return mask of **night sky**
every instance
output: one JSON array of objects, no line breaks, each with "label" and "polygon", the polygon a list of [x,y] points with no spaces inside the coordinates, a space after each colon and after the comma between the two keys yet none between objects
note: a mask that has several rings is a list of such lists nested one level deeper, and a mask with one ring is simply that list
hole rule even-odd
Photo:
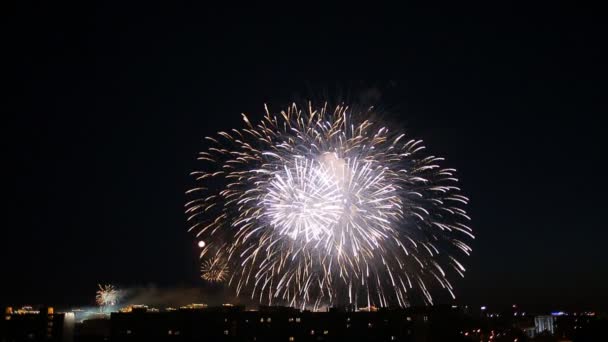
[{"label": "night sky", "polygon": [[467,277],[456,282],[458,302],[476,304],[513,304],[567,308],[608,308],[608,271],[606,215],[606,159],[605,139],[606,91],[605,18],[594,8],[573,8],[552,4],[541,7],[489,5],[384,8],[362,7],[284,7],[214,9],[206,5],[101,5],[97,7],[77,7],[46,2],[37,5],[21,2],[5,11],[3,55],[9,57],[2,77],[10,89],[3,104],[4,214],[2,218],[0,304],[48,303],[57,305],[92,304],[98,281],[122,286],[205,287],[198,277],[198,249],[188,232],[183,212],[184,192],[193,184],[188,174],[197,168],[196,153],[204,148],[203,136],[241,125],[240,112],[259,119],[265,102],[277,111],[294,99],[374,100],[390,119],[402,126],[411,136],[423,138],[430,152],[447,158],[445,165],[457,168],[464,192],[473,200],[469,208],[477,238],[473,245],[473,256],[466,259]]}]

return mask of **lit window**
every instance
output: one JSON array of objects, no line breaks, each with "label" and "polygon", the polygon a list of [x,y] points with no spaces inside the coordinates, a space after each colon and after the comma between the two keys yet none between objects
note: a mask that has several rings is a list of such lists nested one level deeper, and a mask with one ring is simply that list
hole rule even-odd
[{"label": "lit window", "polygon": [[314,335],[315,331],[313,330],[311,330],[310,333],[310,335]]},{"label": "lit window", "polygon": [[395,336],[391,336],[391,341],[395,341],[396,339],[396,337]]},{"label": "lit window", "polygon": [[300,322],[301,321],[299,316],[298,318],[297,316],[296,321],[296,322]]},{"label": "lit window", "polygon": [[260,318],[260,322],[263,323],[264,322],[264,318]]},{"label": "lit window", "polygon": [[172,335],[173,333],[173,331],[172,330],[168,330],[168,335]]},{"label": "lit window", "polygon": [[224,330],[224,335],[228,335],[229,333],[229,331],[228,330]]},{"label": "lit window", "polygon": [[287,320],[290,322],[293,322],[294,321],[293,317],[291,317]]},{"label": "lit window", "polygon": [[328,330],[324,330],[323,334],[326,335],[327,335],[329,331]]},{"label": "lit window", "polygon": [[296,339],[292,336],[290,336],[289,339],[289,341],[293,341]]},{"label": "lit window", "polygon": [[126,330],[126,334],[129,335],[133,332],[130,330]]},{"label": "lit window", "polygon": [[271,318],[269,316],[267,319],[268,324],[269,323],[271,322]]},{"label": "lit window", "polygon": [[373,326],[373,325],[370,321],[368,324],[368,328],[374,327]]},{"label": "lit window", "polygon": [[412,318],[408,316],[406,319],[407,321],[411,321],[412,319]]}]

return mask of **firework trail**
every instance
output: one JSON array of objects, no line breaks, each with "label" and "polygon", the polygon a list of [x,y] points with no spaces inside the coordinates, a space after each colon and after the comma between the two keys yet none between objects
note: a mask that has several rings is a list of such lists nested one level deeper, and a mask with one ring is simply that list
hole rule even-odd
[{"label": "firework trail", "polygon": [[453,287],[448,279],[452,273],[463,276],[465,269],[458,258],[471,252],[468,241],[475,238],[467,223],[470,219],[463,208],[468,202],[456,185],[455,170],[441,166],[442,158],[426,155],[421,140],[410,139],[398,132],[391,132],[379,122],[371,121],[372,111],[354,112],[345,106],[315,108],[310,103],[303,111],[294,104],[275,116],[267,108],[263,120],[254,124],[243,114],[244,128],[218,133],[216,137],[206,137],[210,147],[197,158],[204,162],[203,169],[192,173],[198,185],[187,193],[193,199],[185,205],[191,230],[200,241],[203,270],[211,268],[221,251],[221,259],[232,272],[226,275],[228,284],[239,294],[245,294],[263,303],[315,309],[322,305],[409,306],[411,292],[422,293],[425,301],[432,304],[430,285],[437,284],[454,296]]},{"label": "firework trail", "polygon": [[102,312],[105,307],[116,305],[118,298],[119,293],[117,289],[112,285],[104,285],[98,284],[98,290],[96,293],[96,302]]}]

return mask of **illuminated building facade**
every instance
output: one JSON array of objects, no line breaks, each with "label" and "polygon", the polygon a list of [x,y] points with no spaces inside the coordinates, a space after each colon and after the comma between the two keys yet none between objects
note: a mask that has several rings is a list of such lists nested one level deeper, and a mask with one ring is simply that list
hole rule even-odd
[{"label": "illuminated building facade", "polygon": [[55,313],[53,307],[47,307],[35,310],[30,307],[26,307],[16,310],[10,307],[6,307],[4,316],[0,325],[0,341],[63,341],[64,314],[60,313]]},{"label": "illuminated building facade", "polygon": [[536,333],[539,334],[546,332],[552,334],[556,333],[555,332],[555,326],[554,317],[550,315],[545,315],[541,316],[536,316],[534,320]]}]

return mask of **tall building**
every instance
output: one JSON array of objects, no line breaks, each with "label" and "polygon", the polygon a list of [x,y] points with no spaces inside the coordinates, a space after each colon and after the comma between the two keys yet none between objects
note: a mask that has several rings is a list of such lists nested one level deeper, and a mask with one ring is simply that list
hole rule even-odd
[{"label": "tall building", "polygon": [[540,334],[546,332],[547,332],[553,335],[555,331],[554,332],[555,326],[554,317],[549,315],[544,315],[542,316],[536,316],[534,322],[535,320],[535,326],[536,334]]},{"label": "tall building", "polygon": [[46,307],[36,310],[30,307],[24,307],[15,311],[9,306],[5,311],[4,319],[0,325],[0,341],[62,341],[63,336],[64,314],[60,313],[55,313],[52,307]]}]

